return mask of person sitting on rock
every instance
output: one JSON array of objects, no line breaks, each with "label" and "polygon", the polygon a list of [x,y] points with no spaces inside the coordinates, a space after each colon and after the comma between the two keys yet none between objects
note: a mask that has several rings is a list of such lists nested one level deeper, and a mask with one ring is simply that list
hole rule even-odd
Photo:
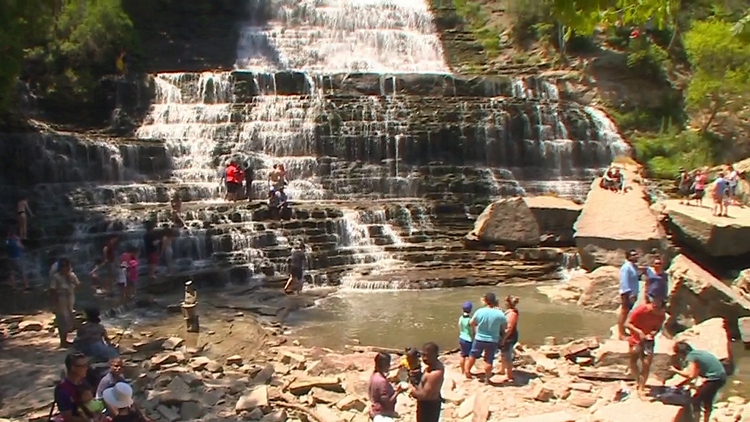
[{"label": "person sitting on rock", "polygon": [[[661,329],[665,320],[665,314],[662,299],[656,299],[652,302],[642,304],[636,307],[630,315],[626,326],[630,333],[628,341],[630,348],[630,373],[636,377],[637,393],[644,396],[646,383],[648,378],[653,357],[655,342],[655,336]],[[640,362],[640,370],[638,365]]]},{"label": "person sitting on rock", "polygon": [[80,350],[86,355],[97,361],[106,362],[118,356],[120,352],[112,345],[107,333],[106,329],[101,323],[99,308],[89,308],[84,311],[86,320],[78,329],[76,338],[74,342],[76,348]]},{"label": "person sitting on rock", "polygon": [[133,390],[131,386],[124,382],[119,382],[110,388],[103,391],[102,396],[107,408],[107,412],[111,422],[151,422],[135,404],[133,397]]},{"label": "person sitting on rock", "polygon": [[288,197],[284,191],[284,187],[282,186],[273,190],[273,196],[269,200],[269,208],[271,215],[273,219],[279,219],[285,216],[289,208]]},{"label": "person sitting on rock", "polygon": [[122,358],[119,356],[109,360],[109,370],[105,376],[99,382],[96,392],[96,398],[102,398],[103,391],[112,387],[119,382],[126,382],[123,372],[124,363]]},{"label": "person sitting on rock", "polygon": [[675,361],[681,365],[685,361],[687,364],[685,369],[673,368],[673,372],[685,378],[676,387],[681,387],[694,382],[699,376],[705,381],[699,386],[691,399],[694,420],[698,420],[696,415],[702,410],[703,422],[709,422],[715,398],[719,391],[726,385],[727,375],[724,366],[718,358],[709,352],[693,349],[691,345],[684,341],[680,341],[673,346],[673,354]]},{"label": "person sitting on rock", "polygon": [[86,422],[89,420],[81,409],[81,403],[79,397],[79,388],[86,382],[86,378],[89,367],[88,360],[84,354],[78,352],[67,355],[64,362],[65,366],[65,377],[54,389],[54,406],[59,410],[59,414],[51,417],[50,420],[62,422]]},{"label": "person sitting on rock", "polygon": [[406,379],[412,386],[418,386],[421,382],[423,376],[420,352],[415,348],[408,348],[401,361],[400,368],[404,370],[406,375]]}]

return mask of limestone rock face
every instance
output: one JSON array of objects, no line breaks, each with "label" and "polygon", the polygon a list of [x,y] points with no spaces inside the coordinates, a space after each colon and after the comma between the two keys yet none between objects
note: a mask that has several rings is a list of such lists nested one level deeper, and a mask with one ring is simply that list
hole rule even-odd
[{"label": "limestone rock face", "polygon": [[525,200],[535,217],[539,226],[542,237],[542,243],[548,245],[564,245],[566,246],[574,244],[574,234],[573,227],[581,211],[582,206],[570,200],[551,196],[538,196],[536,197],[526,197]]},{"label": "limestone rock face", "polygon": [[670,278],[670,299],[668,305],[668,311],[672,318],[680,317],[686,319],[692,319],[696,324],[715,317],[724,317],[730,322],[729,330],[736,337],[739,333],[737,327],[737,320],[741,317],[750,316],[750,302],[737,292],[696,263],[684,255],[678,255],[672,262],[667,271]]},{"label": "limestone rock face", "polygon": [[642,254],[651,253],[654,249],[661,250],[665,241],[665,236],[659,225],[656,215],[651,212],[649,203],[643,187],[634,181],[636,177],[633,172],[625,171],[627,185],[630,189],[625,194],[619,194],[599,188],[600,178],[594,181],[575,225],[575,241],[581,260],[582,267],[590,271],[600,266],[607,265],[620,266],[624,260],[626,251],[636,249]]},{"label": "limestone rock face", "polygon": [[711,208],[682,205],[676,200],[663,201],[663,212],[667,215],[670,228],[677,241],[693,247],[710,256],[716,257],[739,256],[750,254],[750,244],[747,240],[750,236],[750,212],[736,207],[730,207],[729,214],[732,218],[711,216]]},{"label": "limestone rock face", "polygon": [[484,244],[496,244],[514,247],[525,246],[537,246],[540,241],[540,230],[534,215],[522,197],[501,199],[487,206],[475,223],[474,228],[467,236],[468,241],[477,241]]}]

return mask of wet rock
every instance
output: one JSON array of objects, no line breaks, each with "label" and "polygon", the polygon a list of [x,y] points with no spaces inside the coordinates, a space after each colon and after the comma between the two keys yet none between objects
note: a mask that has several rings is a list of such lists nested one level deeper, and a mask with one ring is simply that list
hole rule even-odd
[{"label": "wet rock", "polygon": [[301,395],[306,394],[314,387],[318,387],[327,390],[337,392],[343,392],[340,382],[338,377],[333,377],[329,376],[327,377],[309,377],[296,380],[289,386],[289,391],[293,394],[298,396]]},{"label": "wet rock", "polygon": [[169,338],[163,342],[161,347],[166,350],[173,350],[180,346],[184,343],[184,340],[178,337],[171,337]]},{"label": "wet rock", "polygon": [[29,320],[25,320],[18,323],[18,327],[19,331],[24,332],[31,332],[42,331],[44,327],[43,323],[37,321]]},{"label": "wet rock", "polygon": [[242,365],[243,361],[242,357],[238,355],[234,355],[227,358],[226,359],[226,364],[229,365]]},{"label": "wet rock", "polygon": [[267,384],[272,378],[274,374],[275,370],[274,366],[271,364],[266,364],[252,379],[252,383],[257,385],[262,384]]},{"label": "wet rock", "polygon": [[554,391],[542,383],[539,383],[534,385],[530,393],[529,397],[533,400],[543,402],[547,402],[554,397]]},{"label": "wet rock", "polygon": [[595,411],[593,415],[599,422],[632,422],[635,414],[639,420],[647,421],[672,422],[677,422],[681,420],[682,414],[684,408],[680,406],[674,406],[668,405],[658,402],[646,402],[638,400],[628,400],[607,405]]},{"label": "wet rock", "polygon": [[680,244],[688,245],[710,256],[716,257],[739,256],[750,254],[750,243],[746,241],[750,235],[750,225],[742,219],[731,219],[713,217],[708,208],[693,207],[679,204],[679,200],[667,200],[659,204],[663,206],[663,211],[668,217],[668,226],[676,241]]},{"label": "wet rock", "polygon": [[573,391],[569,397],[567,398],[568,402],[578,407],[585,408],[589,408],[593,406],[599,398],[589,393],[581,392],[577,391]]},{"label": "wet rock", "polygon": [[575,242],[581,261],[581,266],[590,271],[604,265],[617,266],[621,265],[628,250],[635,249],[643,255],[651,253],[653,249],[660,250],[666,238],[656,216],[651,212],[648,197],[643,187],[639,184],[635,172],[624,170],[629,190],[626,194],[618,194],[603,189],[599,186],[600,178],[594,180],[580,214],[575,224]]},{"label": "wet rock", "polygon": [[327,390],[317,387],[313,387],[309,394],[312,395],[316,403],[334,404],[346,397],[344,394]]},{"label": "wet rock", "polygon": [[334,404],[336,408],[342,411],[347,411],[364,412],[367,407],[366,403],[360,399],[350,395],[348,395]]},{"label": "wet rock", "polygon": [[730,333],[736,337],[740,336],[736,321],[742,317],[750,316],[750,302],[739,293],[735,291],[695,262],[684,255],[678,255],[672,262],[667,271],[671,280],[670,298],[667,311],[673,319],[678,317],[698,323],[714,317],[723,317],[732,323],[729,327]]},{"label": "wet rock", "polygon": [[727,329],[726,321],[721,318],[713,318],[703,322],[680,333],[674,337],[674,341],[686,341],[695,349],[707,351],[713,354],[725,364],[729,368],[733,367],[730,336]]},{"label": "wet rock", "polygon": [[151,367],[153,369],[157,369],[166,365],[175,364],[180,363],[185,361],[185,355],[181,352],[164,352],[156,355],[150,359]]},{"label": "wet rock", "polygon": [[180,420],[180,414],[175,410],[167,406],[163,405],[159,405],[157,408],[157,412],[165,419],[170,422],[175,422]]},{"label": "wet rock", "polygon": [[574,232],[573,227],[582,209],[582,206],[570,200],[562,198],[550,196],[537,196],[535,197],[526,197],[525,200],[533,214],[539,226],[543,244],[568,246],[574,244]]},{"label": "wet rock", "polygon": [[591,338],[579,339],[562,346],[560,350],[560,354],[567,359],[572,360],[576,359],[576,358],[589,356],[592,350],[599,347],[598,338],[592,337]]},{"label": "wet rock", "polygon": [[180,415],[183,420],[188,421],[195,420],[201,418],[205,414],[205,410],[201,404],[197,402],[183,402],[180,408]]},{"label": "wet rock", "polygon": [[504,198],[488,205],[476,221],[473,229],[467,236],[467,241],[483,244],[494,244],[512,247],[535,246],[539,244],[540,240],[539,227],[533,214],[522,197]]},{"label": "wet rock", "polygon": [[555,412],[537,415],[530,416],[526,416],[514,418],[503,419],[499,422],[576,422],[580,420],[579,416],[574,416],[567,412],[563,411],[558,411],[560,412]]},{"label": "wet rock", "polygon": [[268,393],[268,387],[264,385],[259,385],[252,388],[240,397],[235,406],[235,412],[250,411],[257,408],[266,408],[269,406]]},{"label": "wet rock", "polygon": [[285,422],[289,419],[286,411],[282,410],[275,410],[262,417],[261,422]]}]

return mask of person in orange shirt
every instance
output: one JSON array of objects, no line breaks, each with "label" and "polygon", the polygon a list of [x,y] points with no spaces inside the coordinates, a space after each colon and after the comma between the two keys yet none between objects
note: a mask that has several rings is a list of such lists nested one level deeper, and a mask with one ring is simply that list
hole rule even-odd
[{"label": "person in orange shirt", "polygon": [[[630,371],[636,378],[638,395],[643,395],[645,391],[645,385],[648,378],[653,357],[655,342],[655,336],[661,329],[665,321],[664,298],[654,298],[652,302],[643,303],[635,308],[630,314],[626,327],[630,333],[628,340],[630,348]],[[640,361],[640,370],[638,365]]]}]

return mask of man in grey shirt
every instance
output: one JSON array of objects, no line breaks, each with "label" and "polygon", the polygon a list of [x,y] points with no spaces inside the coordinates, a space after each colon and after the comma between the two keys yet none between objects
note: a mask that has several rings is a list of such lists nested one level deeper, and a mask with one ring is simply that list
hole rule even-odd
[{"label": "man in grey shirt", "polygon": [[304,269],[307,260],[306,255],[306,250],[304,242],[300,240],[298,246],[292,250],[289,260],[290,275],[284,289],[285,293],[298,293],[302,288],[304,281]]}]

